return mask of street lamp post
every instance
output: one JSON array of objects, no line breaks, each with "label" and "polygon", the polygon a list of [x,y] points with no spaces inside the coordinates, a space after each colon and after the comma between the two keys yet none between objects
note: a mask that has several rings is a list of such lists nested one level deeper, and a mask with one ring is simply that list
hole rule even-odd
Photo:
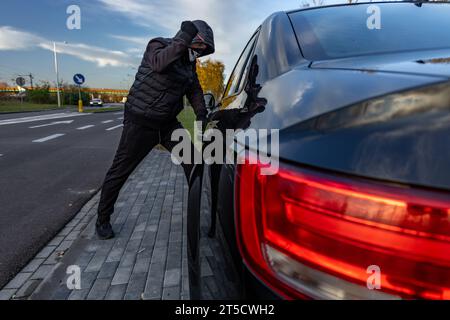
[{"label": "street lamp post", "polygon": [[57,97],[58,103],[58,107],[61,107],[61,103],[60,90],[59,81],[58,64],[56,46],[56,42],[53,42],[54,48],[54,59],[55,65],[56,81]]}]

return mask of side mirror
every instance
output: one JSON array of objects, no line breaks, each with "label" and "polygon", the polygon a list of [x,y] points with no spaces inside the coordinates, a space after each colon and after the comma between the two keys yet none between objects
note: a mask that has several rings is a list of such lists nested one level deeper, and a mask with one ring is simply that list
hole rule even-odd
[{"label": "side mirror", "polygon": [[205,95],[204,93],[204,98],[206,107],[208,111],[212,111],[214,109],[215,105],[215,100],[214,95],[210,93],[206,93]]}]

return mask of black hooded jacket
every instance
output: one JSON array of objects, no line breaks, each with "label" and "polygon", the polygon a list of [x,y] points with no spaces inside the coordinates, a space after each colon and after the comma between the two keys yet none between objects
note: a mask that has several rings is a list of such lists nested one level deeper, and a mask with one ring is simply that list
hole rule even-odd
[{"label": "black hooded jacket", "polygon": [[181,31],[173,38],[157,38],[150,41],[147,48],[125,105],[125,118],[142,125],[156,129],[160,129],[172,124],[183,108],[183,97],[186,96],[193,107],[199,121],[205,121],[207,112],[201,87],[196,72],[196,62],[190,62],[188,50],[191,43],[200,42],[206,44],[207,48],[203,51],[202,56],[214,53],[214,39],[212,29],[203,21],[193,21],[200,33],[193,39],[185,32]]}]

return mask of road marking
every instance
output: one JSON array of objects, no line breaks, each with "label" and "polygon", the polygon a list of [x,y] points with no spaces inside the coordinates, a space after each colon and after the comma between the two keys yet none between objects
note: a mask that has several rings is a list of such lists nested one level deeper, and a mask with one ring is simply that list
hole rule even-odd
[{"label": "road marking", "polygon": [[63,121],[55,122],[47,124],[41,125],[30,127],[28,128],[32,129],[45,127],[57,125],[62,124],[70,124],[74,122],[74,120],[71,120],[67,121]]},{"label": "road marking", "polygon": [[105,120],[107,121],[102,121],[103,125],[104,124],[110,123],[115,121],[113,120]]},{"label": "road marking", "polygon": [[36,140],[33,141],[33,143],[41,143],[55,139],[65,135],[66,134],[56,134],[43,138]]},{"label": "road marking", "polygon": [[71,113],[61,113],[30,117],[16,118],[12,119],[0,120],[0,126],[5,125],[7,125],[25,123],[33,122],[50,120],[74,117],[92,115],[90,114],[69,112]]},{"label": "road marking", "polygon": [[122,115],[124,113],[122,112],[118,112],[113,114],[117,115]]},{"label": "road marking", "polygon": [[121,118],[117,118],[117,120],[124,120],[124,117],[119,117]]},{"label": "road marking", "polygon": [[85,130],[96,126],[94,125],[88,125],[86,126],[82,126],[84,127],[77,128],[77,130]]},{"label": "road marking", "polygon": [[106,131],[110,131],[123,127],[123,124],[110,128],[106,129]]}]

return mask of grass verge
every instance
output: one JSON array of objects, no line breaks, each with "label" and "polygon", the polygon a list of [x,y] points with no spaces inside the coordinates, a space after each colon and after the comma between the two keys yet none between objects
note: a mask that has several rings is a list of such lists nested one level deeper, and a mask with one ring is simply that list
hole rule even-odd
[{"label": "grass verge", "polygon": [[55,110],[59,108],[55,105],[43,104],[39,104],[24,102],[25,103],[15,102],[0,102],[0,113],[13,113],[38,111]]},{"label": "grass verge", "polygon": [[191,137],[193,137],[194,131],[194,123],[196,119],[196,117],[192,107],[187,107],[178,115],[178,119],[185,129],[187,129],[191,135]]}]

